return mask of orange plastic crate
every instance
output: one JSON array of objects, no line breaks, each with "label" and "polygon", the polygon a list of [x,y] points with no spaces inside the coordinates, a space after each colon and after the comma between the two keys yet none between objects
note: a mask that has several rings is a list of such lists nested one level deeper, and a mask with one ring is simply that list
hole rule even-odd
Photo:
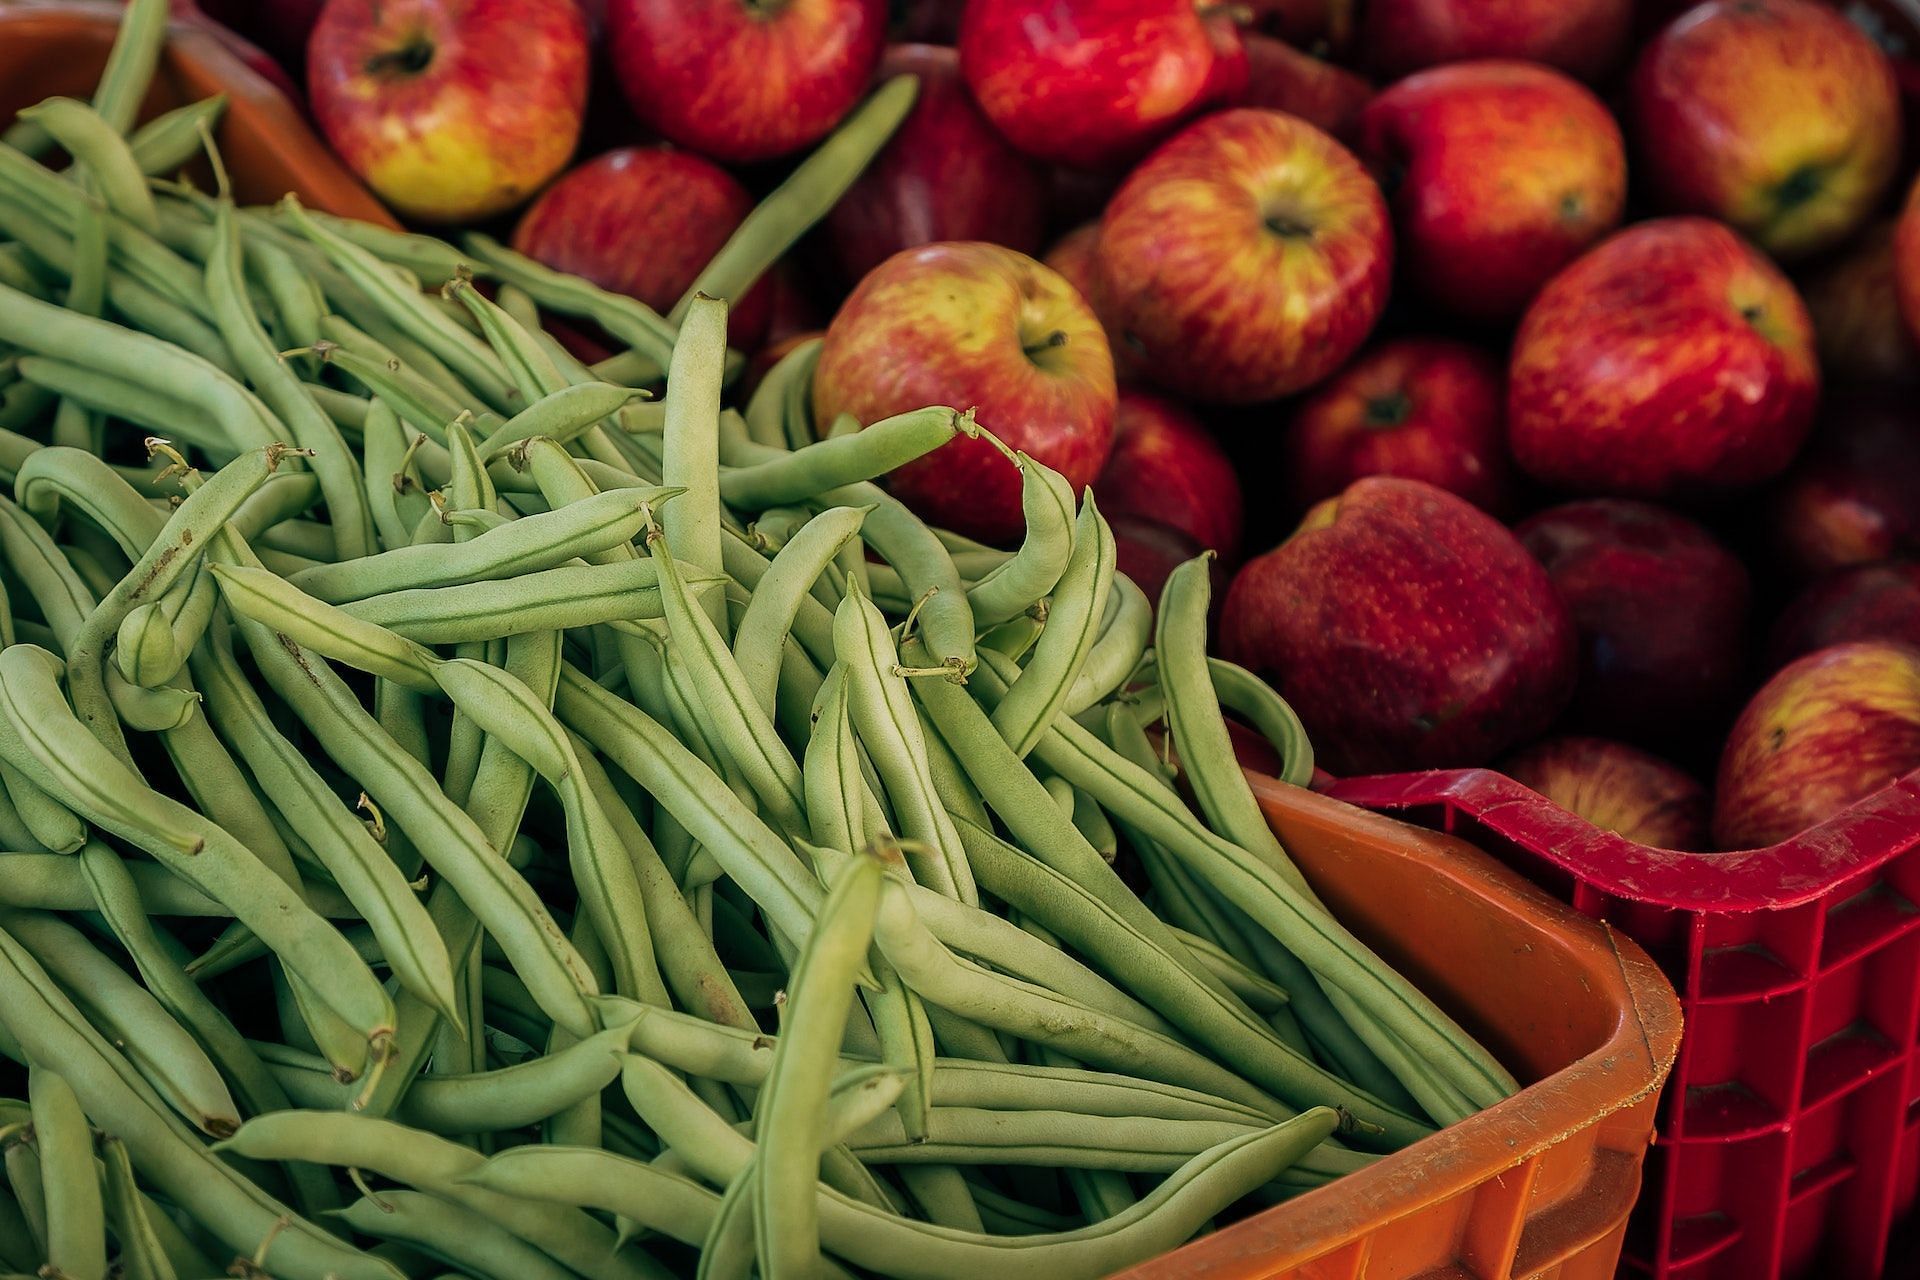
[{"label": "orange plastic crate", "polygon": [[1677,997],[1659,970],[1633,942],[1578,914],[1458,838],[1413,828],[1307,791],[1255,777],[1256,791],[1273,827],[1314,887],[1343,921],[1482,1040],[1527,1086],[1520,1094],[1370,1167],[1123,1273],[1129,1280],[1602,1280],[1615,1272],[1649,1141],[1658,1094],[1677,1054],[1682,1024]]}]

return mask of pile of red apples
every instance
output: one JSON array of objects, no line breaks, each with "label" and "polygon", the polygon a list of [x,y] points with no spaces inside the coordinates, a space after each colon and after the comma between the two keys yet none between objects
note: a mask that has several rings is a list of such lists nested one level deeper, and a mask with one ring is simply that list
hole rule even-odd
[{"label": "pile of red apples", "polygon": [[[825,333],[811,394],[816,422],[948,403],[1100,497],[1128,571],[1152,593],[1175,563],[1211,550],[1221,573],[1218,650],[1270,677],[1304,719],[1325,767],[1339,774],[1491,764],[1634,840],[1688,850],[1751,848],[1791,837],[1920,765],[1920,200],[1901,212],[1916,169],[1902,88],[1920,76],[1882,50],[1898,7],[1784,0],[904,0],[264,0],[200,3],[285,59],[319,126],[346,163],[405,220],[506,232],[520,251],[666,310],[752,207],[885,76],[920,77],[912,114],[831,215],[732,309],[732,339],[758,372],[800,340]],[[985,441],[959,439],[887,481],[927,520],[992,543],[1019,539],[1017,476]]]}]

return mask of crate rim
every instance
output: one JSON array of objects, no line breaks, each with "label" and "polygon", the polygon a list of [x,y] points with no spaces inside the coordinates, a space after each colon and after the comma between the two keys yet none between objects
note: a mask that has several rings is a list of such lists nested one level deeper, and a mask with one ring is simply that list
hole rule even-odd
[{"label": "crate rim", "polygon": [[1570,874],[1591,888],[1615,897],[1698,913],[1718,914],[1792,908],[1820,900],[1838,884],[1885,864],[1904,848],[1888,837],[1889,826],[1920,833],[1920,768],[1902,776],[1829,819],[1776,844],[1739,851],[1679,851],[1643,845],[1597,827],[1514,780],[1487,767],[1356,776],[1336,779],[1325,787],[1326,793],[1366,808],[1391,810],[1449,802],[1495,833],[1525,845],[1539,859]]}]

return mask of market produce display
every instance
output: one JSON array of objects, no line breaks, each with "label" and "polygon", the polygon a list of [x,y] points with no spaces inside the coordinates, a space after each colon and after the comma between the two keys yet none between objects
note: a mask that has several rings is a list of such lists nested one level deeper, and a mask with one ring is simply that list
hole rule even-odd
[{"label": "market produce display", "polygon": [[[852,180],[912,99],[912,79],[889,81],[722,245],[669,316],[474,233],[458,245],[303,208],[239,208],[224,194],[208,104],[128,129],[161,29],[137,2],[94,103],[58,98],[24,112],[0,154],[0,338],[9,353],[0,527],[7,591],[1,664],[0,1052],[25,1068],[25,1096],[6,1110],[0,1262],[40,1274],[271,1277],[783,1275],[1101,1275],[1173,1248],[1243,1201],[1313,1189],[1514,1093],[1514,1077],[1325,910],[1268,827],[1234,755],[1227,711],[1259,729],[1296,784],[1312,775],[1312,749],[1287,703],[1251,673],[1207,654],[1211,552],[1173,569],[1154,607],[1117,566],[1085,460],[1022,452],[971,409],[875,406],[914,392],[827,338],[791,351],[731,405],[728,308]],[[928,523],[874,480],[962,447],[1012,500],[995,547]],[[1062,395],[1115,399],[1097,319],[1061,281],[1077,330],[1040,315],[1040,350],[1101,355]],[[542,325],[546,308],[629,344],[591,369]],[[204,149],[212,191],[164,176]],[[665,375],[661,398],[611,376],[620,368]],[[980,245],[1018,277],[1047,269]]]},{"label": "market produce display", "polygon": [[[0,1077],[0,1275],[347,1277],[1105,1276],[1360,1170],[1508,1098],[1521,1082],[1324,905],[1266,822],[1242,763],[1304,788],[1487,765],[1628,841],[1702,858],[1794,840],[1920,767],[1920,184],[1912,173],[1920,75],[1882,15],[1811,0],[893,0],[130,0],[98,85],[0,105]],[[169,22],[207,31],[291,99],[380,207],[260,191],[223,97],[154,110]]]}]

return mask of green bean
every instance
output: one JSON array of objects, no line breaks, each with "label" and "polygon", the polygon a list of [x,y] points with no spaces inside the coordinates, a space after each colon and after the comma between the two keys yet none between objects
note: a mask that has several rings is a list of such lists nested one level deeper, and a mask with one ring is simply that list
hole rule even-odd
[{"label": "green bean", "polygon": [[157,227],[157,212],[142,171],[121,130],[88,105],[70,98],[52,97],[20,112],[19,117],[39,126],[83,166],[91,182],[96,186],[109,209],[150,232]]},{"label": "green bean", "polygon": [[387,1120],[341,1112],[283,1111],[250,1119],[237,1134],[214,1149],[256,1159],[289,1159],[360,1169],[388,1177],[455,1202],[495,1222],[591,1280],[666,1280],[665,1270],[635,1250],[613,1251],[613,1232],[582,1212],[488,1191],[467,1183],[465,1176],[485,1164],[484,1157],[470,1149]]},{"label": "green bean", "polygon": [[791,835],[806,831],[803,786],[800,769],[776,731],[770,715],[747,690],[745,680],[724,639],[685,586],[667,536],[657,531],[648,534],[648,548],[658,569],[660,592],[675,654],[686,663],[710,731],[719,746],[742,771],[767,814]]},{"label": "green bean", "polygon": [[[934,938],[957,952],[965,954],[995,970],[1048,989],[1095,1010],[1161,1035],[1175,1035],[1174,1028],[1148,1007],[1111,984],[1053,944],[1040,939],[1003,918],[952,900],[903,878],[902,885],[913,908]],[[816,860],[825,871],[843,865],[850,854],[823,847]]]},{"label": "green bean", "polygon": [[70,853],[77,851],[85,842],[88,834],[85,824],[65,805],[50,795],[11,763],[0,760],[0,779],[12,809],[35,843],[51,852]]},{"label": "green bean", "polygon": [[[973,670],[975,623],[960,576],[945,548],[919,518],[875,484],[861,482],[826,491],[815,497],[814,505],[871,507],[861,530],[866,542],[898,571],[919,609],[918,620],[921,636],[938,660],[935,665],[950,667],[964,676]],[[723,459],[739,465],[781,456],[779,451],[753,445],[743,438],[731,439],[722,433]]]},{"label": "green bean", "polygon": [[504,376],[497,356],[470,332],[425,300],[416,286],[402,281],[393,269],[365,249],[309,216],[291,195],[280,204],[280,212],[370,299],[382,318],[414,338],[480,396],[489,408],[505,413],[520,403],[521,397]]},{"label": "green bean", "polygon": [[131,131],[165,46],[168,8],[164,0],[129,0],[92,101],[101,118],[118,133],[125,134]]},{"label": "green bean", "polygon": [[526,686],[504,672],[482,663],[454,658],[433,668],[433,679],[490,735],[498,737],[559,790],[565,808],[570,856],[575,877],[598,937],[606,944],[614,964],[617,989],[651,1003],[669,1003],[656,963],[637,874],[595,795],[580,781],[580,764],[564,732]]},{"label": "green bean", "polygon": [[[420,644],[436,645],[495,639],[536,630],[566,630],[603,624],[624,625],[636,619],[659,619],[663,612],[654,562],[646,558],[600,564],[573,565],[523,574],[510,579],[431,588],[400,590],[351,602],[340,607],[351,616],[383,627]],[[723,581],[716,575],[688,574],[688,585],[697,590]]]},{"label": "green bean", "polygon": [[[399,984],[449,1017],[453,1017],[451,963],[425,910],[403,874],[360,821],[339,800],[297,746],[277,731],[267,709],[221,645],[195,659],[195,669],[207,697],[209,714],[278,809],[307,834],[326,869],[371,928]],[[215,565],[216,575],[232,569]]]},{"label": "green bean", "polygon": [[[1210,678],[1205,653],[1210,591],[1208,554],[1178,566],[1167,580],[1158,609],[1155,644],[1173,740],[1198,803],[1215,830],[1273,868],[1306,903],[1323,910],[1273,834],[1241,772]],[[1293,1011],[1309,1038],[1350,1080],[1383,1097],[1402,1087],[1439,1120],[1449,1119],[1404,1052],[1383,1028],[1373,1024],[1373,1015],[1341,989],[1322,978],[1317,982],[1300,957],[1275,975],[1297,998]]]},{"label": "green bean", "polygon": [[494,457],[522,441],[542,435],[566,443],[591,431],[626,405],[642,397],[646,393],[602,382],[566,385],[535,400],[493,431],[477,448],[482,457]]},{"label": "green bean", "polygon": [[324,364],[334,366],[367,390],[370,395],[389,404],[404,421],[436,442],[443,441],[445,425],[465,413],[471,413],[477,425],[490,432],[504,421],[491,411],[476,412],[428,379],[389,350],[362,335],[349,336],[343,323],[335,316],[325,316],[319,324],[323,338],[311,348]]},{"label": "green bean", "polygon": [[358,1232],[380,1238],[404,1241],[419,1247],[437,1259],[494,1280],[570,1280],[577,1274],[480,1213],[421,1192],[388,1189],[377,1196],[363,1197],[341,1211],[341,1220]]},{"label": "green bean", "polygon": [[0,245],[0,283],[44,301],[51,300],[51,295],[47,285],[35,273],[31,256],[23,245],[16,243]]},{"label": "green bean", "polygon": [[210,1157],[191,1132],[171,1117],[134,1070],[91,1028],[76,1008],[56,991],[51,980],[4,930],[0,934],[0,1018],[34,1061],[58,1062],[84,1109],[123,1140],[131,1157],[161,1194],[188,1211],[231,1249],[248,1256],[264,1245],[266,1264],[293,1280],[320,1280],[330,1273],[348,1280],[400,1280],[396,1269],[367,1256],[295,1216],[233,1168]]},{"label": "green bean", "polygon": [[753,510],[806,500],[831,489],[881,476],[904,464],[924,456],[961,434],[975,435],[971,414],[961,414],[944,407],[931,407],[893,416],[848,436],[823,441],[767,461],[725,471],[720,475],[720,494],[733,507]]},{"label": "green bean", "polygon": [[228,98],[224,91],[162,113],[133,131],[127,138],[138,171],[147,176],[162,176],[176,171],[201,154],[206,138],[216,129],[226,109]]},{"label": "green bean", "polygon": [[24,1243],[32,1265],[46,1254],[47,1229],[45,1195],[37,1150],[19,1135],[12,1135],[2,1143],[7,1177],[29,1238]]},{"label": "green bean", "polygon": [[172,1108],[201,1131],[219,1138],[238,1128],[239,1114],[216,1068],[186,1030],[169,1015],[157,999],[93,946],[86,936],[54,916],[9,910],[0,913],[0,924],[27,949],[114,1042],[125,1046],[128,1057]]},{"label": "green bean", "polygon": [[1066,571],[1075,545],[1075,506],[1073,488],[1063,475],[1021,453],[1014,456],[1021,473],[1023,515],[1026,531],[1018,551],[967,589],[977,625],[987,628],[1018,616],[1053,591]]},{"label": "green bean", "polygon": [[808,388],[823,340],[815,337],[800,343],[782,357],[763,377],[747,404],[743,422],[754,443],[781,449],[787,448],[784,421],[787,398],[792,388],[797,386],[803,393]]},{"label": "green bean", "polygon": [[[353,218],[341,217],[315,209],[302,211],[307,219],[351,242],[384,261],[412,272],[425,288],[437,288],[456,278],[466,266],[466,259],[455,247],[431,236],[393,230],[387,227]],[[275,209],[268,214],[276,222],[297,226],[284,210]]]},{"label": "green bean", "polygon": [[222,204],[215,218],[216,242],[205,273],[207,293],[222,337],[252,385],[286,429],[294,446],[312,451],[312,466],[326,501],[336,556],[341,559],[360,558],[373,551],[373,526],[356,460],[330,419],[307,394],[299,379],[275,352],[249,301],[244,285],[240,245],[230,205]]},{"label": "green bean", "polygon": [[810,1274],[818,1266],[819,1232],[813,1186],[818,1181],[820,1152],[829,1145],[826,1111],[832,1071],[873,930],[882,881],[879,863],[860,859],[845,869],[828,895],[791,978],[787,1030],[781,1037],[755,1112],[759,1167],[752,1188],[759,1271],[770,1280]]},{"label": "green bean", "polygon": [[[662,513],[661,524],[674,555],[692,567],[718,572],[724,567],[721,550],[718,433],[727,314],[726,304],[708,298],[692,308],[674,346],[665,401],[667,414],[663,442],[662,475],[665,483],[686,489],[685,496]],[[706,612],[724,632],[726,622],[723,606],[710,601]]]},{"label": "green bean", "polygon": [[886,143],[910,111],[918,92],[918,77],[903,75],[889,79],[848,115],[835,131],[801,162],[778,188],[753,210],[695,279],[667,318],[670,325],[684,325],[701,296],[739,301],[758,278],[787,252],[812,225],[827,214]]},{"label": "green bean", "polygon": [[647,524],[653,509],[679,492],[665,487],[613,490],[554,511],[510,521],[464,543],[429,547],[402,546],[359,560],[314,568],[293,576],[292,584],[325,603],[342,604],[392,592],[512,578],[520,574],[557,567],[577,557],[629,542]]},{"label": "green bean", "polygon": [[1139,666],[1151,641],[1154,622],[1153,605],[1138,586],[1124,574],[1116,573],[1101,629],[1061,707],[1062,714],[1077,715],[1113,695]]},{"label": "green bean", "polygon": [[1114,1118],[1092,1127],[1080,1113],[1033,1110],[999,1112],[960,1108],[936,1108],[931,1112],[928,1137],[919,1143],[908,1139],[895,1116],[880,1116],[847,1140],[863,1161],[882,1164],[986,1164],[1169,1174],[1195,1155],[1266,1125],[1225,1122]]},{"label": "green bean", "polygon": [[611,762],[648,790],[716,859],[766,913],[772,928],[790,939],[805,937],[823,894],[788,842],[774,833],[676,739],[643,711],[609,693],[572,666],[563,668],[555,704],[561,718]]},{"label": "green bean", "polygon": [[348,944],[278,878],[257,876],[258,859],[224,830],[167,797],[148,789],[79,723],[54,684],[59,660],[30,645],[0,651],[0,699],[8,724],[2,746],[13,763],[94,824],[141,847],[207,893],[231,904],[242,919],[280,954],[296,961],[333,1006],[371,1041],[391,1033],[391,1004]]},{"label": "green bean", "polygon": [[959,838],[934,786],[927,761],[924,737],[894,642],[879,611],[854,588],[843,601],[835,617],[834,640],[846,667],[851,719],[884,783],[904,834],[930,851],[909,857],[916,880],[969,905],[978,905],[978,895]]},{"label": "green bean", "polygon": [[543,307],[564,315],[590,319],[647,359],[656,371],[669,368],[677,330],[644,304],[628,296],[604,290],[576,277],[556,272],[478,232],[468,232],[461,241],[479,269],[492,278],[523,290]]},{"label": "green bean", "polygon": [[34,1065],[28,1070],[28,1087],[36,1145],[39,1154],[46,1207],[47,1267],[57,1274],[79,1280],[105,1280],[107,1269],[106,1222],[99,1180],[95,1172],[92,1138],[88,1121],[70,1083],[49,1067]]},{"label": "green bean", "polygon": [[127,1280],[177,1280],[177,1272],[155,1225],[155,1215],[151,1214],[138,1188],[124,1142],[110,1134],[102,1136],[100,1146],[105,1172],[103,1180],[104,1208],[107,1221],[119,1249],[116,1263]]},{"label": "green bean", "polygon": [[[1518,1087],[1446,1014],[1381,962],[1360,941],[1292,887],[1284,876],[1240,847],[1213,834],[1150,777],[1070,719],[1061,718],[1035,748],[1039,762],[1095,796],[1116,817],[1138,827],[1181,859],[1204,881],[1274,932],[1315,974],[1336,985],[1379,1020],[1377,1026],[1431,1063],[1476,1106],[1489,1106]],[[1367,1039],[1369,1025],[1354,1028]]]},{"label": "green bean", "polygon": [[[1120,882],[1031,776],[1008,761],[1012,750],[986,727],[984,715],[964,691],[937,682],[920,682],[915,692],[974,781],[993,787],[987,798],[1032,856],[999,857],[996,896],[1015,892],[1007,875],[1044,866],[1052,870],[1046,896],[1022,896],[1019,907],[1090,955],[1102,956],[1110,971],[1128,973],[1131,985],[1163,1016],[1201,1037],[1223,1061],[1297,1106],[1331,1104],[1384,1131],[1382,1140],[1397,1148],[1429,1131],[1418,1122],[1349,1087],[1297,1052],[1291,1052],[1182,947],[1169,929]],[[1046,752],[1058,730],[1041,739],[1042,762],[1091,795],[1118,818],[1130,818],[1129,809],[1110,796],[1114,789],[1089,786],[1084,771],[1068,771]],[[964,822],[959,827],[971,862],[983,876],[1003,843],[991,833]],[[1152,943],[1170,962],[1129,969],[1127,957],[1141,949],[1119,943],[1121,927]],[[983,684],[996,678],[991,666],[983,663]],[[1148,776],[1131,785],[1159,788]],[[1055,909],[1048,902],[1079,904]]]},{"label": "green bean", "polygon": [[[1019,1237],[980,1237],[877,1213],[825,1189],[818,1193],[822,1243],[828,1250],[868,1270],[909,1280],[940,1280],[985,1274],[1048,1280],[1058,1277],[1097,1277],[1175,1247],[1221,1207],[1272,1178],[1322,1142],[1339,1123],[1336,1113],[1322,1107],[1287,1122],[1252,1132],[1193,1158],[1125,1214],[1088,1228],[1055,1234]],[[638,1057],[629,1059],[622,1081],[644,1120],[680,1131],[697,1170],[716,1181],[728,1181],[753,1155],[753,1143],[722,1125],[713,1125],[696,1099],[672,1077]],[[633,1164],[610,1156],[600,1163],[606,1171],[591,1205],[635,1219],[656,1216],[641,1206],[658,1183],[633,1168],[623,1178],[610,1175]],[[472,1180],[488,1186],[497,1167],[515,1160],[517,1153],[505,1153],[487,1164]],[[521,1194],[540,1195],[530,1179],[513,1180]]]},{"label": "green bean", "polygon": [[1223,948],[1204,937],[1177,929],[1180,940],[1199,961],[1237,996],[1258,1013],[1271,1014],[1286,1005],[1290,998],[1287,991],[1247,966]]},{"label": "green bean", "polygon": [[201,417],[199,409],[171,396],[149,391],[130,381],[99,373],[68,361],[34,355],[19,362],[22,375],[34,385],[76,401],[101,414],[124,420],[172,441],[198,446],[217,456],[230,456],[236,451],[225,434]]},{"label": "green bean", "polygon": [[1046,625],[1025,666],[992,712],[993,723],[1018,756],[1025,757],[1060,713],[1073,684],[1084,667],[1103,616],[1113,576],[1116,543],[1089,490],[1074,528],[1073,554],[1054,594]]},{"label": "green bean", "polygon": [[512,952],[516,969],[542,997],[542,1006],[577,1035],[590,1034],[593,1027],[580,997],[593,986],[577,955],[527,883],[505,866],[472,819],[444,795],[434,778],[369,716],[351,691],[326,665],[250,621],[242,625],[255,659],[274,688],[293,707],[325,752],[361,781],[370,795],[412,835],[417,848]]}]

